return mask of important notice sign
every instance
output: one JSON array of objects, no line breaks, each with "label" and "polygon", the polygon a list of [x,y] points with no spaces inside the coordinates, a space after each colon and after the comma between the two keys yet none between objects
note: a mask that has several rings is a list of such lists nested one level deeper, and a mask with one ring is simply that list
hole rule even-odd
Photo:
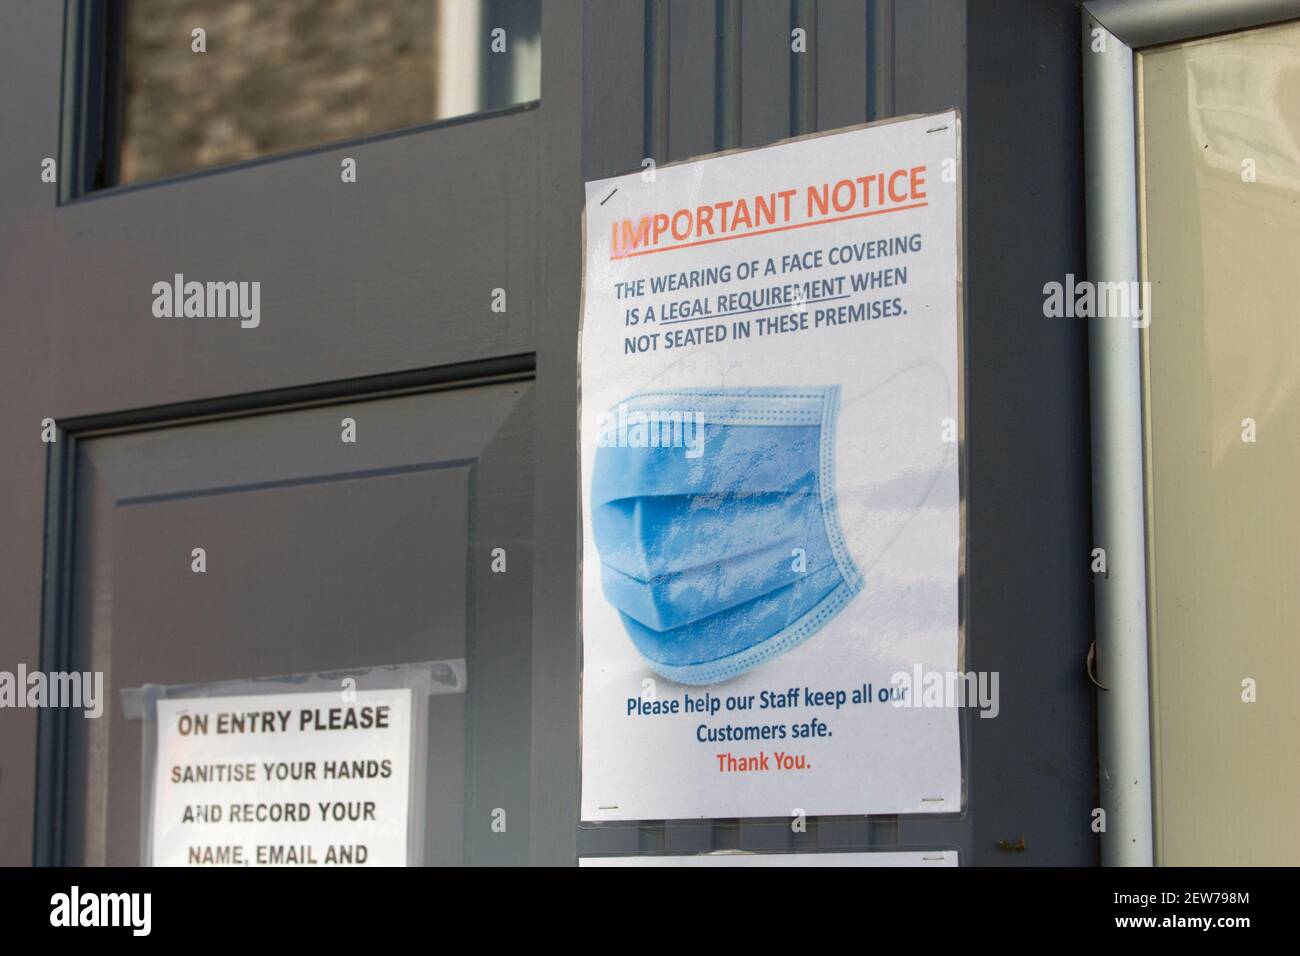
[{"label": "important notice sign", "polygon": [[408,861],[412,691],[406,689],[338,692],[160,700],[157,705],[157,753],[153,796],[152,857],[154,865],[405,865]]},{"label": "important notice sign", "polygon": [[956,686],[959,649],[961,375],[960,371],[960,117],[951,110],[683,163],[587,184],[580,432],[584,529],[583,576],[582,818],[600,820],[960,811],[962,805],[958,702],[929,690]]}]

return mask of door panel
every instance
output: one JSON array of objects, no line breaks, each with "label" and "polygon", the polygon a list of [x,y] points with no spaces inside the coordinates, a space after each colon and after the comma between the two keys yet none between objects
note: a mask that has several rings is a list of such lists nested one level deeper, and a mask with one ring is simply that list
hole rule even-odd
[{"label": "door panel", "polygon": [[[34,228],[53,260],[77,266],[61,271],[57,291],[61,307],[48,318],[48,334],[62,345],[50,358],[62,392],[58,413],[68,417],[436,366],[532,350],[538,275],[531,263],[539,243],[537,189],[519,170],[536,168],[537,110],[530,109],[433,131],[257,162],[168,181],[103,191],[60,208],[52,234],[46,224]],[[260,325],[245,329],[228,320],[156,318],[152,313],[154,283],[172,281],[176,273],[195,281],[260,282]],[[105,355],[119,356],[140,374],[119,377],[100,374]],[[357,158],[357,183],[340,182],[341,158]],[[506,292],[506,313],[493,313],[493,293],[498,287]]]},{"label": "door panel", "polygon": [[[790,98],[792,4],[786,0],[746,0],[740,7],[739,25],[740,29],[740,145],[748,147],[763,145],[791,135]],[[798,25],[807,31],[807,44],[815,46],[817,35],[814,20]]]},{"label": "door panel", "polygon": [[[104,671],[108,707],[102,720],[71,723],[68,862],[131,864],[140,860],[141,723],[126,720],[118,692],[147,684],[185,684],[454,658],[467,660],[468,692],[430,699],[428,806],[424,807],[426,863],[527,861],[532,478],[531,385],[519,382],[346,403],[82,440],[78,454],[73,653],[78,669]],[[495,809],[506,809],[507,830],[485,839]],[[341,441],[343,418],[356,421],[356,443]],[[206,571],[192,571],[192,549],[205,549]],[[505,573],[490,570],[496,548],[505,549]]]},{"label": "door panel", "polygon": [[657,162],[675,161],[711,152],[715,149],[715,125],[717,113],[717,29],[716,4],[696,2],[692,0],[669,0],[668,102],[663,107],[669,110],[667,154],[656,157]]},{"label": "door panel", "polygon": [[[860,123],[865,118],[880,118],[869,113],[867,94],[870,82],[868,69],[872,38],[868,33],[868,2],[864,0],[819,0],[816,7],[818,70],[816,80],[817,129],[827,130]],[[891,48],[893,38],[888,37]]]}]

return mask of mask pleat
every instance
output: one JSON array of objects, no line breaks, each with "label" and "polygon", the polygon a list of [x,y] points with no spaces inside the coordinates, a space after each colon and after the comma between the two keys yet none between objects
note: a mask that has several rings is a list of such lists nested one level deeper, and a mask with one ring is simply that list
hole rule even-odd
[{"label": "mask pleat", "polygon": [[[812,614],[818,627],[827,606],[839,609],[845,577],[827,532],[826,487],[821,471],[829,457],[821,422],[833,419],[838,393],[832,389],[700,391],[700,399],[713,419],[691,407],[692,390],[665,393],[679,403],[670,410],[676,421],[707,423],[675,433],[641,428],[635,415],[622,414],[634,427],[614,433],[597,448],[591,494],[593,535],[601,558],[603,594],[618,611],[635,646],[655,666],[708,675],[711,661],[726,670],[725,662],[808,622]],[[650,400],[633,395],[628,404],[637,409]]]}]

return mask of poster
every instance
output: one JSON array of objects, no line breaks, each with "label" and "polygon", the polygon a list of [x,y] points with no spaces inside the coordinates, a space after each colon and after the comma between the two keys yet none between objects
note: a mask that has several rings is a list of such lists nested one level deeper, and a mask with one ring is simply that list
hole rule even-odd
[{"label": "poster", "polygon": [[954,850],[931,851],[806,852],[774,853],[726,853],[614,856],[591,856],[579,858],[579,867],[624,867],[641,866],[664,867],[958,867],[958,853]]},{"label": "poster", "polygon": [[304,866],[407,865],[409,838],[412,692],[406,688],[385,690],[334,692],[158,700],[157,707],[157,747],[153,785],[152,854],[153,865]]},{"label": "poster", "polygon": [[960,117],[949,111],[687,162],[586,184],[580,421],[583,533],[582,818],[588,821],[837,814],[957,812],[961,809],[960,724],[955,706],[926,706],[906,684],[911,675],[954,674],[960,663],[959,584],[962,556],[960,473]]}]

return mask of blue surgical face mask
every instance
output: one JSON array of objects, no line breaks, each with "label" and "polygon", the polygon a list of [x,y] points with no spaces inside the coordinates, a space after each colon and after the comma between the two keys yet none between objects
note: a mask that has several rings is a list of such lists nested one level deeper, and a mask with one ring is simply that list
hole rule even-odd
[{"label": "blue surgical face mask", "polygon": [[638,393],[604,416],[593,472],[591,500],[594,539],[601,558],[603,593],[618,612],[635,647],[657,673],[680,683],[699,684],[724,680],[799,645],[829,621],[862,589],[862,578],[847,550],[837,515],[833,466],[839,387],[690,389]]}]

